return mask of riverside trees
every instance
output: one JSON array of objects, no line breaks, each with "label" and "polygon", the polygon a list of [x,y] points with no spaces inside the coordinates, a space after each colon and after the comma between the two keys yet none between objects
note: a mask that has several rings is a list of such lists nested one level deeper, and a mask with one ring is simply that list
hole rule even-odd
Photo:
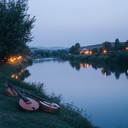
[{"label": "riverside trees", "polygon": [[79,43],[77,43],[69,49],[69,53],[72,54],[79,55],[80,53],[80,47],[81,47]]},{"label": "riverside trees", "polygon": [[27,43],[32,41],[33,37],[31,31],[34,26],[33,24],[35,21],[35,17],[32,17],[32,19],[28,13],[27,15],[28,7],[28,0],[0,0],[0,60],[3,60],[8,57],[12,55],[23,54],[27,54],[29,50]]}]

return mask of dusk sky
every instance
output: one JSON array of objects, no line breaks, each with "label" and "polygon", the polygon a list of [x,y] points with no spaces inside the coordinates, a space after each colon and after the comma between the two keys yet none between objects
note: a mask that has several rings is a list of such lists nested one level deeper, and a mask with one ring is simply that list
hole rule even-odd
[{"label": "dusk sky", "polygon": [[80,43],[82,47],[83,46],[102,43],[105,41],[115,41],[116,38],[119,38],[120,41],[124,41],[128,40],[128,0],[29,0],[29,9],[28,13],[32,16],[36,16],[36,20],[34,29],[32,30],[34,38],[34,40],[28,45],[33,46],[41,46],[50,47],[55,46],[70,47],[76,43]]}]

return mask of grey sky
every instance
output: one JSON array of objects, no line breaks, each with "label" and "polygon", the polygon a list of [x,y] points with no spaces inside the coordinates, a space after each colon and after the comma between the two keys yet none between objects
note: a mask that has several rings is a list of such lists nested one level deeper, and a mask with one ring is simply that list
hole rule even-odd
[{"label": "grey sky", "polygon": [[29,44],[32,46],[47,46],[45,47],[54,46],[60,46],[69,47],[73,45],[78,42],[83,46],[101,43],[105,41],[114,41],[118,37],[120,41],[124,41],[128,40],[128,0],[29,0],[29,12],[32,16],[36,16],[36,22],[33,31],[34,40]]}]

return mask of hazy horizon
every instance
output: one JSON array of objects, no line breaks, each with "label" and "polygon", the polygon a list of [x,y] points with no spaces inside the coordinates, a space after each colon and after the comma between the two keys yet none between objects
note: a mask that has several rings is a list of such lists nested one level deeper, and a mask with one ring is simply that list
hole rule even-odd
[{"label": "hazy horizon", "polygon": [[31,16],[36,16],[36,20],[34,29],[32,30],[34,38],[34,40],[28,45],[33,46],[38,46],[51,47],[56,46],[65,47],[69,47],[75,44],[80,42],[81,46],[86,46],[91,45],[100,44],[106,41],[114,42],[117,37],[119,40],[124,42],[124,41],[128,40],[127,29],[128,31],[128,18],[127,14],[128,10],[127,5],[128,5],[128,1],[126,0],[118,1],[120,0],[94,0],[96,1],[88,0],[61,0],[63,1],[55,0],[54,1],[48,0],[39,0],[35,1],[29,0],[28,7],[29,5],[29,11],[27,12],[31,14]]}]

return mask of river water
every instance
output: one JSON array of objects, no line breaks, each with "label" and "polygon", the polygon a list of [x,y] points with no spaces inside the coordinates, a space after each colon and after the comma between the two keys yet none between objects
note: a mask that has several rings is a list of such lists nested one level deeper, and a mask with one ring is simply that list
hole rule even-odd
[{"label": "river water", "polygon": [[113,72],[108,72],[104,71],[104,68],[95,68],[88,64],[83,63],[75,66],[67,61],[54,60],[50,59],[44,59],[42,60],[36,60],[34,64],[26,69],[30,70],[29,71],[31,75],[27,78],[26,77],[25,81],[30,82],[39,82],[44,83],[44,90],[45,88],[47,94],[55,93],[55,95],[62,95],[63,99],[62,102],[68,103],[72,103],[73,104],[79,108],[82,108],[86,113],[89,119],[90,120],[91,120],[93,124],[102,128],[128,128],[128,69],[126,69],[125,73],[122,72],[121,74]]}]

